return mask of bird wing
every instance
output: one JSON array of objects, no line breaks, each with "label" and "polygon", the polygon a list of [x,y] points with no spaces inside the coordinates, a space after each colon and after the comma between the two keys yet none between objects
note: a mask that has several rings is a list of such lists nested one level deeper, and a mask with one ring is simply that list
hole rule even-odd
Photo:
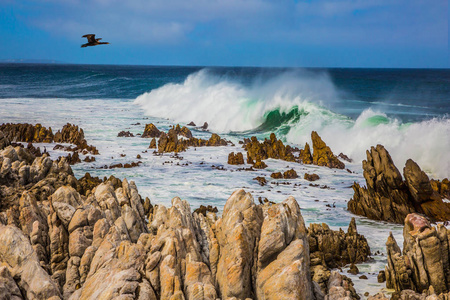
[{"label": "bird wing", "polygon": [[85,34],[87,35],[83,35],[82,37],[86,37],[89,43],[94,43],[96,42],[95,38],[95,34]]}]

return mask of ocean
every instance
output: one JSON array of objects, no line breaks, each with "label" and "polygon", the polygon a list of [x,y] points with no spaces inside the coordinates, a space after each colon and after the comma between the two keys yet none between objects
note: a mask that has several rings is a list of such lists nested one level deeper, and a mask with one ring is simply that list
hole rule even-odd
[{"label": "ocean", "polygon": [[[171,205],[171,199],[176,196],[189,201],[192,210],[203,204],[217,206],[220,213],[227,199],[234,190],[242,188],[252,193],[256,201],[260,197],[279,202],[291,195],[299,201],[306,224],[326,222],[333,229],[342,228],[346,230],[352,217],[356,217],[359,232],[365,234],[373,253],[380,251],[371,262],[358,265],[359,270],[370,279],[364,280],[349,274],[359,292],[369,291],[372,295],[385,286],[376,282],[376,276],[386,263],[385,243],[391,230],[401,246],[402,242],[402,226],[373,221],[353,215],[346,210],[347,202],[353,195],[351,185],[355,182],[365,185],[361,163],[370,147],[381,143],[390,153],[401,173],[407,159],[412,157],[431,178],[440,179],[450,176],[450,70],[426,69],[319,69],[137,66],[18,64],[0,64],[0,123],[39,123],[56,131],[68,122],[81,126],[84,130],[87,141],[98,148],[100,153],[95,162],[75,164],[73,168],[76,178],[82,177],[86,172],[99,177],[113,175],[135,181],[142,196],[149,197],[153,204]],[[240,166],[227,165],[228,153],[243,151],[238,141],[254,135],[263,139],[273,132],[286,143],[301,148],[310,140],[311,130],[316,130],[335,154],[343,153],[354,160],[345,164],[351,172],[270,159],[266,161],[268,169],[253,171],[239,171]],[[207,121],[209,131],[191,128],[194,137],[209,138],[212,132],[232,141],[236,146],[190,148],[176,157],[170,154],[156,156],[148,147],[151,139],[140,138],[137,134],[142,133],[146,124],[153,123],[161,130],[166,131],[175,124],[185,125],[192,121],[199,126]],[[293,167],[301,177],[282,184],[285,180],[269,180],[271,172],[284,171]],[[139,167],[128,169],[103,169],[114,163],[125,163],[139,160],[143,162]],[[310,186],[303,176],[306,172],[319,174],[318,186]],[[41,148],[45,147],[53,158],[68,153],[53,149],[53,144],[38,144]],[[270,183],[261,187],[253,178],[264,175]],[[132,132],[136,137],[126,138],[116,136],[122,130]]]}]

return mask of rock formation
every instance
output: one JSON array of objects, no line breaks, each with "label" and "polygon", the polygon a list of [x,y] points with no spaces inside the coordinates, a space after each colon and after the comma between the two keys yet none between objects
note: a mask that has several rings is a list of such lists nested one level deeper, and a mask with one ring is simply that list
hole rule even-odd
[{"label": "rock formation", "polygon": [[143,138],[155,138],[159,137],[161,133],[153,123],[149,123],[151,124],[146,124],[143,134],[140,136]]},{"label": "rock formation", "polygon": [[304,178],[306,180],[311,181],[315,181],[319,179],[320,179],[319,175],[315,174],[316,173],[308,174],[310,173],[305,173]]},{"label": "rock formation", "polygon": [[[308,236],[297,200],[291,197],[278,204],[267,202],[256,206],[251,195],[242,190],[233,193],[224,207],[222,218],[217,218],[214,207],[192,213],[188,203],[176,197],[172,201],[172,207],[153,206],[148,199],[143,200],[133,182],[113,178],[103,180],[86,175],[79,180],[73,177],[71,169],[65,158],[53,162],[46,154],[34,159],[25,148],[8,146],[0,152],[2,167],[0,181],[1,204],[0,212],[0,292],[5,299],[114,299],[263,299],[324,299],[325,295],[311,279]],[[354,300],[348,280],[336,272],[329,275],[327,299],[337,299],[344,294]]]},{"label": "rock formation", "polygon": [[396,290],[397,292],[409,289],[420,293],[432,290],[438,295],[442,293],[448,293],[450,289],[449,242],[450,231],[440,224],[436,227],[431,226],[430,222],[423,216],[414,213],[406,215],[403,235],[404,239],[403,250],[402,252],[391,233],[386,243],[388,258],[388,264],[385,269],[386,279],[386,286]]},{"label": "rock formation", "polygon": [[304,149],[300,151],[300,160],[305,164],[314,164],[320,166],[326,166],[332,168],[345,169],[345,164],[336,157],[331,150],[321,138],[316,131],[312,131],[311,136],[313,148],[313,153],[311,154],[310,146],[306,142]]},{"label": "rock formation", "polygon": [[410,213],[417,212],[425,214],[433,220],[442,221],[450,220],[450,207],[447,203],[443,202],[440,195],[433,191],[431,184],[427,176],[414,161],[408,160],[404,169],[405,182],[400,173],[394,164],[387,150],[379,144],[376,148],[372,147],[370,151],[367,151],[367,160],[363,160],[363,174],[366,181],[367,187],[362,187],[356,183],[353,184],[354,196],[348,203],[348,209],[355,214],[362,215],[375,220],[383,220],[398,223],[402,223],[406,216]]},{"label": "rock formation", "polygon": [[118,133],[117,137],[134,137],[134,134],[129,131],[122,131]]},{"label": "rock formation", "polygon": [[228,157],[228,164],[235,165],[239,165],[244,164],[244,158],[242,153],[241,152],[237,152],[236,154],[233,152],[231,152]]},{"label": "rock formation", "polygon": [[251,137],[251,141],[244,146],[247,153],[247,162],[252,165],[254,161],[263,160],[270,158],[279,159],[287,161],[296,161],[292,152],[293,150],[289,145],[285,146],[282,141],[277,139],[274,133],[271,133],[269,139],[265,139],[261,144],[255,136]]}]

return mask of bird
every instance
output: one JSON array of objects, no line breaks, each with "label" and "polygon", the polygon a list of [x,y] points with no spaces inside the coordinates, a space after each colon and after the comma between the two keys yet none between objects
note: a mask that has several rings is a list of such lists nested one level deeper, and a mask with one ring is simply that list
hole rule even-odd
[{"label": "bird", "polygon": [[95,39],[95,34],[87,34],[82,36],[83,38],[86,37],[88,41],[89,42],[80,46],[83,47],[94,46],[104,44],[109,44],[109,42],[99,42],[102,38]]}]

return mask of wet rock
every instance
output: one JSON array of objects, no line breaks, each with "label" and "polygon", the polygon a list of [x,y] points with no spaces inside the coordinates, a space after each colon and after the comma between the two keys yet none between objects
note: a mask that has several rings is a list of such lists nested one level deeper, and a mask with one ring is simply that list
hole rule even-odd
[{"label": "wet rock", "polygon": [[10,143],[9,139],[5,136],[1,130],[0,128],[0,150],[4,149],[5,148],[10,145]]},{"label": "wet rock", "polygon": [[352,162],[354,161],[346,155],[342,153],[341,152],[338,156],[338,158],[339,158],[346,161],[351,163]]},{"label": "wet rock", "polygon": [[407,165],[404,170],[406,181],[403,181],[400,173],[394,164],[387,150],[382,145],[378,145],[367,152],[367,160],[363,161],[364,176],[366,181],[367,187],[362,187],[355,182],[352,187],[354,191],[353,197],[348,203],[348,209],[352,212],[356,214],[365,216],[371,219],[388,221],[398,223],[403,223],[403,221],[409,213],[417,212],[425,214],[433,220],[444,221],[450,219],[450,206],[442,201],[441,197],[431,189],[431,185],[428,178],[412,160],[408,160]]},{"label": "wet rock", "polygon": [[256,159],[255,163],[253,165],[254,168],[257,169],[262,169],[267,168],[267,165],[262,161],[261,160],[259,156],[257,156]]},{"label": "wet rock", "polygon": [[204,123],[200,128],[200,129],[207,130],[208,126],[208,124],[209,123],[205,122]]},{"label": "wet rock", "polygon": [[352,263],[348,271],[348,273],[352,274],[353,275],[357,275],[359,272],[359,270],[356,265]]},{"label": "wet rock", "polygon": [[185,126],[181,127],[178,123],[174,128],[174,129],[177,134],[182,136],[188,139],[192,138],[193,136],[190,130]]},{"label": "wet rock", "polygon": [[259,177],[253,178],[253,180],[257,180],[258,182],[261,186],[265,186],[267,183],[267,179],[266,181],[265,177],[257,176]]},{"label": "wet rock", "polygon": [[305,173],[304,178],[306,180],[311,181],[315,181],[320,179],[319,175],[315,174],[316,173],[308,174],[310,173]]},{"label": "wet rock", "polygon": [[251,142],[245,145],[245,149],[247,152],[247,159],[250,164],[253,161],[257,161],[258,156],[260,160],[264,160],[270,158],[279,159],[287,161],[295,161],[295,159],[292,152],[293,150],[289,145],[285,146],[282,141],[277,139],[274,133],[271,133],[269,140],[267,138],[261,143],[257,140],[256,136],[251,138]]},{"label": "wet rock", "polygon": [[81,163],[81,160],[79,156],[78,152],[73,152],[72,154],[68,154],[67,159],[68,163],[72,165],[79,163]]},{"label": "wet rock", "polygon": [[300,157],[301,161],[305,164],[312,164],[313,162],[313,158],[311,152],[310,147],[308,143],[306,143],[304,149],[300,151]]},{"label": "wet rock", "polygon": [[156,149],[157,147],[156,138],[153,138],[150,143],[149,148],[152,149]]},{"label": "wet rock", "polygon": [[231,152],[228,157],[228,164],[235,165],[239,165],[244,164],[244,158],[242,153],[240,152],[237,153]]},{"label": "wet rock", "polygon": [[122,131],[118,133],[117,137],[134,137],[134,134],[129,131]]},{"label": "wet rock", "polygon": [[161,132],[162,131],[158,130],[156,126],[152,123],[148,124],[146,124],[143,134],[140,136],[143,138],[156,138],[160,136]]},{"label": "wet rock", "polygon": [[340,161],[333,153],[329,147],[323,141],[317,133],[318,132],[312,131],[311,135],[313,147],[313,164],[320,166],[326,166],[330,168],[334,168],[343,169],[345,168],[345,164]]},{"label": "wet rock", "polygon": [[446,178],[445,177],[442,181],[440,180],[436,180],[432,179],[431,178],[430,183],[434,191],[436,192],[444,198],[450,199],[450,181]]},{"label": "wet rock", "polygon": [[188,126],[196,126],[196,125],[192,120],[191,122],[186,125]]},{"label": "wet rock", "polygon": [[384,270],[380,270],[378,275],[377,278],[378,283],[382,283],[386,281],[386,277],[385,272]]},{"label": "wet rock", "polygon": [[295,170],[293,169],[292,169],[285,171],[283,174],[283,178],[286,179],[293,179],[298,178],[298,176]]},{"label": "wet rock", "polygon": [[448,293],[449,289],[448,281],[450,272],[449,261],[448,231],[444,226],[440,224],[436,227],[432,227],[428,220],[423,216],[416,214],[410,214],[406,217],[403,234],[404,238],[403,251],[402,253],[391,233],[386,244],[388,257],[388,265],[385,270],[386,278],[386,286],[399,291],[410,289],[420,293],[431,288],[439,295],[441,293]]},{"label": "wet rock", "polygon": [[270,178],[279,179],[283,178],[283,174],[280,172],[275,172],[270,175],[272,177]]},{"label": "wet rock", "polygon": [[12,124],[9,123],[0,125],[0,130],[9,141],[14,142],[38,142],[49,143],[53,141],[53,137],[52,129],[49,127],[48,129],[40,124],[33,125],[25,123],[23,124]]}]

